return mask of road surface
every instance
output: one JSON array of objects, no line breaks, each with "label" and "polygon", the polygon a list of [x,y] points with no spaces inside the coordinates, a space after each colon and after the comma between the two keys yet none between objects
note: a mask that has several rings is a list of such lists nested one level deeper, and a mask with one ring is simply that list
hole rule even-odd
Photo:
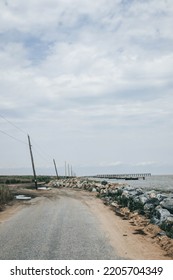
[{"label": "road surface", "polygon": [[70,259],[120,259],[120,256],[117,255],[113,247],[110,245],[106,235],[100,227],[99,222],[93,214],[89,207],[81,197],[75,197],[72,191],[67,191],[60,191],[59,195],[54,198],[44,198],[34,199],[30,206],[27,202],[25,207],[14,215],[8,220],[0,224],[0,259],[26,260],[29,259],[63,259],[61,260]]}]

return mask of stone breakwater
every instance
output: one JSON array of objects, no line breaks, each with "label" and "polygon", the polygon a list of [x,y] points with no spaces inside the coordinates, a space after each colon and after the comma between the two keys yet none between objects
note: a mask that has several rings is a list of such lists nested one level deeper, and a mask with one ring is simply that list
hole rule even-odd
[{"label": "stone breakwater", "polygon": [[109,183],[105,181],[98,182],[90,179],[71,178],[71,179],[58,180],[51,183],[53,187],[60,187],[80,189],[88,191],[97,193],[97,196],[104,200],[105,205],[110,205],[112,209],[116,212],[116,214],[124,218],[129,219],[137,215],[137,214],[146,218],[147,224],[153,224],[158,226],[161,230],[157,234],[161,236],[165,235],[173,239],[173,194],[167,193],[161,193],[154,190],[148,191],[135,187],[131,187],[126,184],[116,183]]}]

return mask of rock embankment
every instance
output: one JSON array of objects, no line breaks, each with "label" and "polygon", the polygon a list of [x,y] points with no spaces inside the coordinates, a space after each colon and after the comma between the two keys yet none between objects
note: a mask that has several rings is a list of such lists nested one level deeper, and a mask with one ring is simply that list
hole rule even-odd
[{"label": "rock embankment", "polygon": [[148,235],[152,238],[153,242],[155,242],[165,250],[168,256],[173,257],[173,194],[170,193],[158,192],[154,190],[146,191],[143,189],[131,187],[126,184],[120,183],[112,183],[105,181],[100,182],[85,178],[72,178],[68,179],[64,179],[55,181],[52,181],[50,185],[57,188],[68,188],[79,189],[89,191],[95,193],[97,197],[101,198],[104,202],[104,204],[109,205],[114,212],[123,219],[128,220],[134,227],[134,234]]},{"label": "rock embankment", "polygon": [[109,205],[114,212],[124,220],[129,220],[129,222],[134,228],[134,234],[140,234],[150,236],[152,243],[156,243],[164,249],[166,253],[169,257],[173,258],[173,194],[169,193],[164,193],[158,192],[154,190],[148,191],[135,187],[131,187],[126,184],[116,183],[109,183],[105,181],[100,182],[89,179],[79,178],[70,178],[72,179],[59,180],[51,182],[51,186],[59,188],[71,188],[84,190],[89,191],[95,193],[97,197],[101,198],[104,202],[104,204]]}]

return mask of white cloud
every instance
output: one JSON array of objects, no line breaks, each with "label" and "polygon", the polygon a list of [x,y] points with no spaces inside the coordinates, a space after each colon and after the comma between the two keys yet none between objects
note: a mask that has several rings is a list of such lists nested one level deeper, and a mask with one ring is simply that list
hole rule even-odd
[{"label": "white cloud", "polygon": [[159,163],[155,161],[147,161],[145,162],[140,162],[133,165],[138,166],[146,166],[155,165]]},{"label": "white cloud", "polygon": [[107,162],[103,161],[102,163],[101,161],[99,165],[105,167],[107,167],[112,166],[110,167],[114,166],[118,166],[123,164],[123,163],[119,161],[115,162]]}]

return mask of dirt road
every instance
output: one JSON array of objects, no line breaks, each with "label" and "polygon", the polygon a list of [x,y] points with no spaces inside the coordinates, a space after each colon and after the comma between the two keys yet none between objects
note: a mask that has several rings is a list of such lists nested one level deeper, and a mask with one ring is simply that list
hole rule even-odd
[{"label": "dirt road", "polygon": [[40,191],[39,196],[29,201],[9,207],[6,211],[0,213],[0,259],[8,260],[9,259],[41,259],[60,259],[64,260],[69,259],[93,260],[102,259],[169,259],[157,244],[153,244],[152,239],[146,236],[138,235],[134,235],[132,227],[127,220],[123,220],[107,207],[103,203],[100,199],[96,198],[94,194],[83,191],[79,191],[70,189],[54,189],[46,193]]}]

